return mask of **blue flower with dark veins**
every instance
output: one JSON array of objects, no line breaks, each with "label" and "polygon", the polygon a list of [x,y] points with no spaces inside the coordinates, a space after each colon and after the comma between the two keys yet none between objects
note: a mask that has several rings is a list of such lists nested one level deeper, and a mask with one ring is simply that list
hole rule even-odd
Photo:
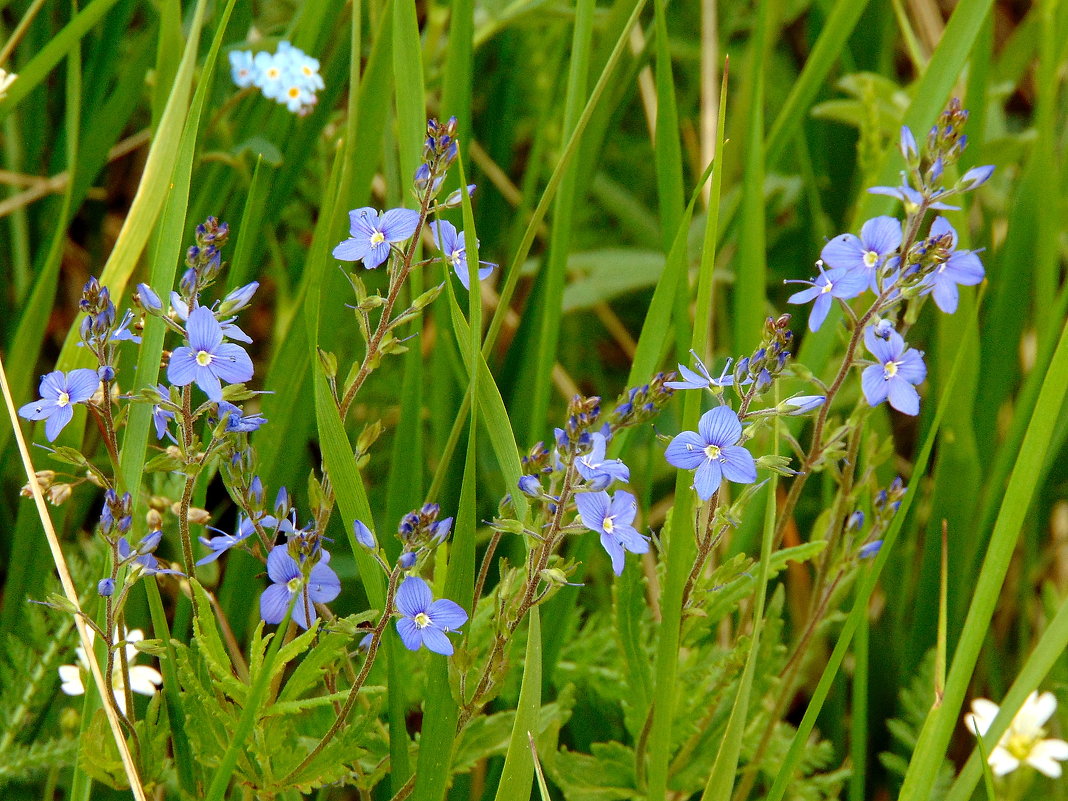
[{"label": "blue flower with dark veins", "polygon": [[822,261],[817,261],[816,265],[820,273],[814,281],[789,280],[785,283],[796,283],[809,284],[810,288],[803,290],[792,295],[787,302],[794,304],[801,304],[815,300],[809,317],[808,328],[815,333],[821,327],[830,310],[833,297],[846,300],[859,296],[868,286],[868,275],[845,266],[824,270]]},{"label": "blue flower with dark veins", "polygon": [[40,400],[23,405],[18,411],[19,416],[32,420],[46,420],[45,431],[47,439],[51,442],[57,438],[62,430],[73,419],[73,405],[88,401],[95,393],[100,383],[100,379],[96,371],[88,368],[78,368],[66,373],[57,370],[42,376],[39,387]]},{"label": "blue flower with dark veins", "polygon": [[200,536],[199,541],[210,549],[210,553],[196,562],[197,567],[215,561],[225,552],[248,539],[255,533],[255,529],[250,519],[239,514],[237,530],[233,535],[210,526],[206,527],[211,530],[217,532],[219,536],[208,538]]},{"label": "blue flower with dark veins", "polygon": [[614,481],[629,482],[629,468],[619,459],[605,459],[607,440],[601,432],[592,432],[591,437],[592,445],[590,451],[576,458],[575,463],[576,468],[582,477],[591,483],[592,488],[599,490],[605,489]]},{"label": "blue flower with dark veins", "polygon": [[737,444],[743,433],[742,426],[736,413],[727,406],[718,406],[705,413],[700,419],[697,432],[687,431],[678,434],[669,444],[665,452],[665,458],[670,464],[681,469],[695,470],[694,487],[702,501],[708,501],[718,490],[723,478],[738,483],[754,483],[757,477],[755,461],[747,449]]},{"label": "blue flower with dark veins", "polygon": [[583,525],[600,535],[601,545],[610,557],[614,574],[618,576],[622,574],[625,562],[625,551],[642,555],[649,550],[649,543],[632,525],[638,508],[634,496],[627,491],[618,490],[612,498],[605,491],[576,494],[575,500]]},{"label": "blue flower with dark veins", "polygon": [[919,396],[915,386],[923,382],[926,376],[926,366],[923,360],[923,353],[909,347],[897,332],[891,332],[887,340],[877,336],[873,326],[868,326],[865,332],[865,344],[878,363],[867,367],[862,371],[862,390],[869,405],[875,406],[888,399],[891,406],[904,414],[915,415],[919,413]]},{"label": "blue flower with dark veins", "polygon": [[733,385],[734,377],[731,371],[731,360],[728,358],[726,365],[718,378],[713,378],[705,364],[692,350],[691,352],[697,368],[696,372],[679,362],[678,369],[684,380],[664,382],[664,386],[677,390],[696,389],[707,389],[713,387],[727,387]]},{"label": "blue flower with dark veins", "polygon": [[963,250],[956,250],[957,232],[944,217],[938,216],[930,227],[929,238],[939,239],[948,235],[951,249],[948,259],[940,264],[924,278],[923,285],[932,296],[939,309],[948,314],[955,313],[959,300],[958,285],[971,286],[981,283],[986,275],[983,266],[975,251]]},{"label": "blue flower with dark veins", "polygon": [[219,419],[226,418],[226,431],[234,433],[249,433],[257,430],[267,422],[267,418],[256,414],[244,416],[242,409],[225,401],[219,401],[218,406]]},{"label": "blue flower with dark veins", "polygon": [[897,219],[889,216],[879,216],[865,222],[858,237],[852,234],[842,234],[831,239],[824,247],[821,253],[821,260],[832,268],[844,267],[864,275],[868,286],[875,292],[879,292],[878,271],[885,266],[891,269],[900,259],[895,255],[902,242],[901,222]]},{"label": "blue flower with dark veins", "polygon": [[[432,222],[428,225],[434,234],[434,241],[452,267],[464,288],[470,290],[470,280],[465,245],[465,235],[463,231],[458,232],[456,228],[452,223],[443,220]],[[478,270],[478,277],[480,281],[489,276],[497,265],[488,262],[480,261],[480,266]]]},{"label": "blue flower with dark veins", "polygon": [[350,237],[336,246],[332,252],[335,258],[344,261],[362,261],[365,269],[374,269],[388,259],[391,244],[404,241],[412,237],[419,223],[419,215],[417,211],[401,208],[389,210],[380,215],[374,208],[364,207],[349,212],[350,222]]},{"label": "blue flower with dark veins", "polygon": [[424,580],[416,576],[407,576],[401,584],[396,594],[396,607],[402,617],[396,621],[396,628],[406,648],[415,651],[424,646],[430,651],[447,656],[454,654],[454,648],[446,633],[456,630],[468,621],[468,614],[455,602],[445,599],[434,600],[431,589]]},{"label": "blue flower with dark veins", "polygon": [[223,341],[224,334],[221,326],[208,307],[200,306],[189,313],[187,325],[188,346],[182,346],[174,350],[168,363],[167,378],[174,386],[186,386],[195,382],[211,400],[218,402],[222,400],[221,380],[232,384],[248,381],[253,375],[254,370],[250,357],[240,346]]},{"label": "blue flower with dark veins", "polygon": [[281,623],[292,602],[292,621],[305,630],[316,621],[318,616],[314,603],[327,603],[335,599],[340,592],[340,580],[329,564],[330,554],[324,549],[319,549],[320,559],[311,569],[306,579],[299,564],[289,553],[286,545],[278,545],[271,549],[267,561],[268,576],[274,582],[262,594],[260,600],[261,619],[268,624]]}]

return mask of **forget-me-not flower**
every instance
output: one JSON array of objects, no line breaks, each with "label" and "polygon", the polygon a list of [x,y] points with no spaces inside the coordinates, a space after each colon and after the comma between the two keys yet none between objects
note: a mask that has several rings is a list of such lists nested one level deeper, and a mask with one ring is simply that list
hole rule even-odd
[{"label": "forget-me-not flower", "polygon": [[363,207],[349,212],[350,222],[350,237],[336,246],[333,250],[334,258],[345,261],[362,261],[365,269],[374,269],[387,260],[390,252],[390,244],[404,241],[412,237],[419,223],[419,215],[418,211],[402,208],[393,209],[380,214],[374,208]]},{"label": "forget-me-not flower", "polygon": [[868,282],[868,275],[844,266],[825,270],[822,261],[817,261],[816,265],[820,274],[813,281],[791,280],[786,283],[796,283],[811,284],[809,288],[791,295],[787,303],[800,304],[815,300],[809,317],[808,326],[811,331],[818,331],[829,313],[833,297],[847,300],[858,296],[866,289]]},{"label": "forget-me-not flower", "polygon": [[938,239],[946,236],[950,238],[951,251],[947,259],[924,278],[923,286],[930,292],[938,308],[944,312],[951,314],[956,311],[959,300],[958,285],[972,286],[981,283],[985,276],[984,268],[975,252],[967,250],[956,250],[957,232],[944,217],[938,216],[932,224],[929,233],[929,238]]},{"label": "forget-me-not flower", "polygon": [[185,386],[194,382],[215,402],[222,401],[221,380],[230,383],[241,383],[249,380],[253,375],[254,369],[250,357],[240,346],[223,341],[223,329],[209,308],[200,305],[189,313],[187,323],[188,346],[182,346],[174,350],[168,363],[167,378],[174,386]]},{"label": "forget-me-not flower", "polygon": [[738,483],[754,483],[757,477],[755,461],[749,451],[737,444],[742,436],[742,426],[736,413],[727,406],[718,406],[705,413],[700,419],[697,432],[687,431],[678,434],[669,444],[665,452],[665,459],[676,468],[695,470],[694,487],[702,501],[708,501],[718,489],[723,478]]},{"label": "forget-me-not flower", "polygon": [[892,331],[886,339],[877,336],[874,326],[868,326],[865,332],[865,345],[879,363],[864,368],[862,375],[862,387],[866,400],[873,407],[888,399],[892,407],[905,414],[916,415],[919,411],[919,396],[915,386],[923,382],[926,376],[926,366],[923,360],[923,352],[910,348],[896,331]]},{"label": "forget-me-not flower", "polygon": [[[464,288],[469,290],[469,271],[465,246],[465,233],[457,230],[453,224],[447,221],[442,220],[429,223],[436,244],[452,267]],[[483,280],[491,274],[496,265],[491,263],[479,261],[478,280]]]},{"label": "forget-me-not flower", "polygon": [[256,68],[253,54],[249,51],[235,51],[228,53],[232,78],[237,87],[244,88],[254,85],[256,76]]},{"label": "forget-me-not flower", "polygon": [[878,291],[877,273],[885,265],[891,267],[899,260],[894,254],[901,245],[902,237],[901,223],[898,219],[888,216],[879,216],[865,222],[858,237],[852,234],[842,234],[831,239],[824,247],[821,253],[823,262],[833,268],[845,267],[863,274],[869,287],[874,291]]},{"label": "forget-me-not flower", "polygon": [[456,603],[447,599],[434,600],[431,590],[424,580],[416,576],[407,576],[401,584],[396,594],[396,607],[402,616],[396,623],[396,628],[406,648],[415,651],[424,645],[429,651],[448,656],[454,654],[454,648],[446,633],[457,629],[468,621],[468,614]]},{"label": "forget-me-not flower", "polygon": [[327,603],[335,599],[340,592],[340,580],[328,563],[331,555],[325,550],[320,549],[320,560],[312,567],[309,576],[305,578],[298,563],[290,554],[286,545],[277,545],[268,553],[267,566],[268,575],[274,583],[262,593],[260,601],[261,617],[266,624],[277,624],[283,620],[291,602],[296,598],[292,612],[292,620],[305,630],[318,619],[314,603]]},{"label": "forget-me-not flower", "polygon": [[632,526],[637,510],[636,498],[628,491],[618,490],[611,499],[606,491],[577,494],[575,500],[583,524],[589,529],[599,534],[601,545],[610,557],[614,573],[621,576],[625,562],[625,550],[641,555],[649,550],[648,541]]},{"label": "forget-me-not flower", "polygon": [[45,433],[50,442],[57,438],[62,430],[73,419],[73,404],[86,402],[94,395],[100,383],[100,379],[96,371],[88,368],[78,368],[66,373],[57,370],[42,376],[39,388],[40,399],[22,406],[19,410],[19,415],[29,420],[46,420]]}]

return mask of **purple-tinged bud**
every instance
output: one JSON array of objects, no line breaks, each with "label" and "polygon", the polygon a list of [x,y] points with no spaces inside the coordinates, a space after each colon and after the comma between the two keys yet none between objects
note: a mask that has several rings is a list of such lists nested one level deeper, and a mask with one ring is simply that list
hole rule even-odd
[{"label": "purple-tinged bud", "polygon": [[757,375],[755,383],[755,388],[757,392],[764,392],[769,388],[772,382],[772,377],[768,370],[762,368]]},{"label": "purple-tinged bud", "polygon": [[416,553],[408,551],[401,554],[398,560],[398,564],[402,570],[409,570],[415,565],[417,558]]},{"label": "purple-tinged bud", "polygon": [[944,168],[943,158],[940,155],[931,165],[928,171],[928,178],[929,182],[934,183],[940,180],[942,176]]},{"label": "purple-tinged bud", "polygon": [[258,475],[254,476],[249,486],[249,494],[250,498],[257,507],[262,506],[264,493],[263,483]]},{"label": "purple-tinged bud", "polygon": [[354,534],[357,541],[363,546],[369,549],[376,549],[376,541],[374,535],[366,525],[361,520],[355,520],[353,525]]},{"label": "purple-tinged bud", "polygon": [[786,407],[784,413],[791,416],[798,416],[819,408],[826,400],[825,396],[819,395],[813,396],[798,396],[787,400],[783,402],[782,406]]},{"label": "purple-tinged bud", "polygon": [[161,300],[148,284],[140,283],[137,286],[135,301],[141,305],[145,310],[151,313],[161,313],[163,308]]},{"label": "purple-tinged bud", "polygon": [[[461,189],[456,189],[446,199],[444,203],[442,204],[444,208],[454,208],[462,205],[462,200]],[[473,197],[476,188],[476,184],[471,184],[466,187],[468,197]]]},{"label": "purple-tinged bud", "polygon": [[154,530],[145,536],[138,545],[137,552],[142,555],[153,552],[158,546],[162,539],[164,533],[160,530]]},{"label": "purple-tinged bud", "polygon": [[874,558],[879,552],[883,544],[883,540],[879,539],[866,544],[859,549],[858,556],[862,559]]},{"label": "purple-tinged bud", "polygon": [[98,582],[97,589],[99,595],[103,597],[109,597],[113,595],[115,587],[115,580],[109,577],[102,579]]},{"label": "purple-tinged bud", "polygon": [[907,164],[913,166],[918,162],[919,156],[917,144],[915,139],[910,129],[906,126],[902,126],[900,138],[900,148],[903,156]]},{"label": "purple-tinged bud", "polygon": [[888,340],[891,334],[894,333],[894,327],[891,320],[884,318],[879,318],[873,326],[873,332],[876,336],[885,340]]},{"label": "purple-tinged bud", "polygon": [[417,169],[414,178],[414,185],[420,192],[425,191],[430,182],[431,176],[431,172],[429,167],[426,163],[422,163]]},{"label": "purple-tinged bud", "polygon": [[436,523],[432,529],[432,540],[435,544],[439,544],[445,540],[451,531],[454,520],[454,517],[448,517]]},{"label": "purple-tinged bud", "polygon": [[991,176],[995,169],[994,165],[987,165],[970,169],[961,178],[958,182],[957,187],[960,191],[970,191],[984,184]]},{"label": "purple-tinged bud", "polygon": [[540,482],[536,476],[528,475],[523,475],[518,482],[518,487],[520,491],[529,496],[535,498],[541,497],[542,493],[542,487]]},{"label": "purple-tinged bud", "polygon": [[361,639],[356,648],[360,651],[365,651],[369,649],[371,644],[373,640],[373,631],[365,635]]},{"label": "purple-tinged bud", "polygon": [[230,315],[242,310],[248,306],[260,285],[259,282],[252,282],[241,287],[236,288],[226,295],[220,304],[218,315],[223,316]]},{"label": "purple-tinged bud", "polygon": [[857,532],[863,527],[865,519],[864,513],[860,510],[856,510],[851,514],[846,523],[846,532]]},{"label": "purple-tinged bud", "polygon": [[115,371],[113,367],[109,365],[105,365],[98,368],[97,373],[101,381],[112,381],[115,376]]}]

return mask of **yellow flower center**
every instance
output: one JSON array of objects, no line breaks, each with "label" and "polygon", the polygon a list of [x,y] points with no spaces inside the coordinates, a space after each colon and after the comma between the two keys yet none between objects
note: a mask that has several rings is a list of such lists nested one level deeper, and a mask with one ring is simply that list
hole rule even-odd
[{"label": "yellow flower center", "polygon": [[1005,749],[1014,757],[1023,762],[1029,757],[1035,746],[1042,738],[1045,732],[1029,733],[1025,733],[1010,731],[1010,735],[1004,745]]},{"label": "yellow flower center", "polygon": [[879,254],[873,250],[869,250],[864,254],[863,259],[866,266],[870,268],[875,266],[879,259]]},{"label": "yellow flower center", "polygon": [[303,65],[302,68],[302,73],[306,76],[311,76],[312,72],[311,68],[307,65]]},{"label": "yellow flower center", "polygon": [[376,246],[381,244],[385,242],[385,236],[381,232],[376,230],[370,237],[370,242],[372,246]]},{"label": "yellow flower center", "polygon": [[65,392],[61,392],[58,397],[56,403],[57,406],[62,407],[66,406],[70,403],[69,393]]},{"label": "yellow flower center", "polygon": [[272,80],[277,80],[280,76],[280,71],[275,67],[271,67],[266,70],[266,77]]},{"label": "yellow flower center", "polygon": [[884,364],[884,378],[887,379],[893,378],[898,373],[899,363],[894,361],[891,361]]},{"label": "yellow flower center", "polygon": [[827,294],[833,290],[833,283],[829,281],[821,289],[821,294]]},{"label": "yellow flower center", "polygon": [[420,612],[413,617],[413,621],[420,629],[425,628],[430,625],[431,621],[428,615],[424,612]]},{"label": "yellow flower center", "polygon": [[464,256],[464,251],[459,249],[453,251],[450,257],[451,263],[458,266],[463,258]]},{"label": "yellow flower center", "polygon": [[710,444],[705,447],[704,452],[710,460],[716,460],[720,458],[721,448],[715,445]]},{"label": "yellow flower center", "polygon": [[204,350],[199,350],[196,355],[196,361],[199,366],[205,367],[211,364],[213,358],[211,354]]},{"label": "yellow flower center", "polygon": [[291,579],[286,583],[287,589],[292,593],[296,593],[300,591],[303,583],[303,578],[298,576]]},{"label": "yellow flower center", "polygon": [[300,94],[300,90],[299,87],[293,86],[288,89],[288,93],[289,97],[294,98],[298,98]]}]

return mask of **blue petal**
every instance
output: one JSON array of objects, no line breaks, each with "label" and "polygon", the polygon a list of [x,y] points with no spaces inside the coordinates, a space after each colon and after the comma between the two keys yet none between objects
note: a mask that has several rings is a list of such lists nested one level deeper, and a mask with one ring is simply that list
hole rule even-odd
[{"label": "blue petal", "polygon": [[428,627],[422,630],[422,640],[427,649],[433,652],[446,656],[450,656],[455,652],[452,644],[448,637],[441,631],[432,627]]},{"label": "blue petal", "polygon": [[248,381],[253,377],[254,371],[252,362],[246,351],[238,345],[231,343],[223,343],[218,346],[212,354],[213,358],[210,367],[215,376],[228,383],[240,383]]},{"label": "blue petal", "polygon": [[200,306],[190,312],[187,322],[187,334],[190,347],[196,351],[203,350],[213,354],[223,340],[222,328],[209,308],[204,306]]},{"label": "blue petal", "polygon": [[700,418],[698,430],[705,443],[721,447],[735,444],[740,438],[742,434],[742,426],[736,413],[727,406],[718,406],[708,411]]},{"label": "blue petal", "polygon": [[320,561],[311,569],[309,577],[308,592],[311,599],[318,603],[327,603],[335,599],[340,594],[340,580],[334,570],[324,561]]},{"label": "blue petal", "polygon": [[706,444],[696,432],[688,431],[679,434],[672,440],[665,451],[665,457],[668,463],[675,467],[683,469],[696,469],[706,458],[703,450]]},{"label": "blue petal", "polygon": [[363,259],[367,252],[369,245],[368,239],[358,239],[354,237],[345,240],[337,245],[331,252],[335,259],[346,261],[357,261]]},{"label": "blue petal", "polygon": [[274,583],[283,584],[301,575],[298,564],[289,553],[286,545],[276,545],[271,550],[267,559],[267,574]]},{"label": "blue petal", "polygon": [[425,612],[432,602],[433,598],[430,588],[424,580],[415,576],[409,576],[404,579],[397,593],[396,604],[398,610],[407,617],[412,617]]},{"label": "blue petal", "polygon": [[407,650],[416,651],[423,645],[423,631],[407,616],[396,621],[396,628]]},{"label": "blue petal", "polygon": [[727,446],[722,449],[723,460],[721,466],[723,476],[734,483],[754,483],[757,478],[755,460],[748,450],[740,446]]},{"label": "blue petal", "polygon": [[884,368],[880,365],[873,365],[864,369],[862,373],[862,390],[869,405],[875,407],[887,399],[887,382],[884,377]]},{"label": "blue petal", "polygon": [[603,491],[598,492],[578,493],[575,499],[583,524],[592,531],[599,532],[603,531],[604,518],[608,513],[610,502],[608,494]]},{"label": "blue petal", "polygon": [[381,216],[379,229],[383,234],[388,242],[399,242],[411,238],[418,226],[420,217],[419,212],[409,209],[399,208],[387,211]]},{"label": "blue petal", "polygon": [[72,420],[73,414],[73,406],[69,404],[61,407],[59,406],[53,407],[54,411],[48,416],[45,428],[46,436],[50,442],[55,441],[64,427]]},{"label": "blue petal", "polygon": [[623,546],[615,535],[602,532],[600,538],[601,545],[610,557],[613,571],[618,576],[622,574],[625,563],[625,554]]},{"label": "blue petal", "polygon": [[265,623],[272,624],[280,623],[284,618],[292,596],[285,584],[276,583],[267,588],[261,595],[260,602],[260,612],[261,618]]},{"label": "blue petal", "polygon": [[94,395],[100,383],[100,378],[96,371],[88,368],[78,368],[70,372],[67,377],[67,384],[70,403],[78,403],[87,401]]},{"label": "blue petal", "polygon": [[427,608],[426,613],[434,626],[446,630],[457,630],[468,621],[468,615],[465,610],[453,601],[446,599],[440,599],[435,601]]},{"label": "blue petal", "polygon": [[719,488],[722,478],[721,468],[719,462],[711,460],[706,460],[697,470],[694,477],[694,487],[702,501],[708,501]]},{"label": "blue petal", "polygon": [[919,413],[919,394],[913,385],[897,376],[888,381],[888,396],[890,405],[902,413],[914,416]]}]

